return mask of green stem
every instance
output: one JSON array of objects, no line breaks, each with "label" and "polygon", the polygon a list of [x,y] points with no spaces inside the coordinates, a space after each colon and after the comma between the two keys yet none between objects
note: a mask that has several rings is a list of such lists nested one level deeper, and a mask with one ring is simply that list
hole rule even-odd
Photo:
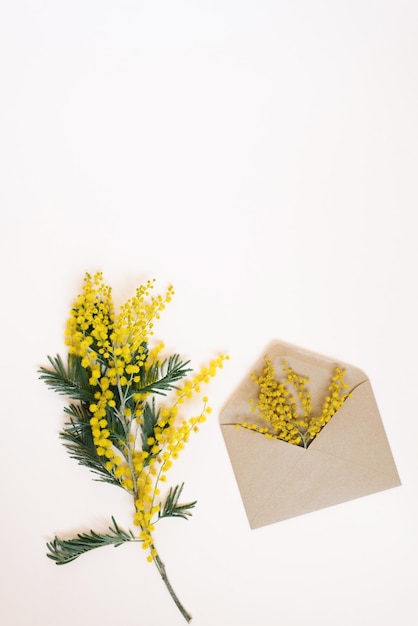
[{"label": "green stem", "polygon": [[189,624],[193,617],[188,613],[180,601],[175,592],[167,576],[165,567],[158,554],[153,557],[154,562],[172,598],[182,615]]},{"label": "green stem", "polygon": [[127,443],[127,450],[128,456],[127,460],[129,468],[131,473],[133,484],[133,493],[134,501],[136,501],[138,497],[138,488],[137,479],[133,463],[133,456],[129,440]]},{"label": "green stem", "polygon": [[303,445],[304,448],[307,449],[309,443],[309,439],[306,439],[305,434],[306,436],[306,432],[304,433],[303,434],[300,430],[298,431],[302,441]]}]

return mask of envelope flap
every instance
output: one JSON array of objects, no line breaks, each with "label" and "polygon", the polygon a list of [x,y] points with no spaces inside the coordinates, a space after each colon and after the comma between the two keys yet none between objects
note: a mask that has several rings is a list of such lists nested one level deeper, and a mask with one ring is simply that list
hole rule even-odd
[{"label": "envelope flap", "polygon": [[[397,486],[399,482],[396,476],[389,476],[376,471],[372,468],[340,458],[313,450],[307,449],[303,457],[292,469],[283,480],[278,480],[263,504],[255,511],[250,507],[246,507],[251,513],[248,517],[251,528],[256,528],[352,500],[380,491]],[[274,477],[270,477],[270,487],[274,486]]]},{"label": "envelope flap", "polygon": [[399,479],[397,470],[375,399],[370,382],[366,380],[353,390],[352,395],[337,412],[323,430],[309,446],[309,450],[328,454],[371,469],[377,472]]},{"label": "envelope flap", "polygon": [[221,425],[222,432],[249,521],[257,517],[269,501],[279,482],[285,481],[288,475],[304,456],[305,450],[299,447],[278,440],[268,439],[264,435],[241,428],[237,429],[234,425]]}]

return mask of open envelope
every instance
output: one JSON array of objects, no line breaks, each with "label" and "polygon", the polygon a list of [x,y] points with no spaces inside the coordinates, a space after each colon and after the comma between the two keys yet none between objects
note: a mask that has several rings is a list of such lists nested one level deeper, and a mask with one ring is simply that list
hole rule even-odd
[{"label": "open envelope", "polygon": [[271,361],[279,380],[284,360],[299,374],[307,376],[310,380],[308,387],[312,398],[313,414],[319,414],[336,366],[346,368],[345,381],[349,386],[351,395],[306,449],[247,429],[235,427],[238,422],[258,423],[257,414],[251,411],[249,399],[258,397],[258,388],[248,375],[224,406],[220,416],[220,425],[250,525],[253,529],[400,485],[399,477],[368,378],[360,369],[277,341],[272,343],[263,354],[252,370],[258,374],[264,369],[266,355]]}]

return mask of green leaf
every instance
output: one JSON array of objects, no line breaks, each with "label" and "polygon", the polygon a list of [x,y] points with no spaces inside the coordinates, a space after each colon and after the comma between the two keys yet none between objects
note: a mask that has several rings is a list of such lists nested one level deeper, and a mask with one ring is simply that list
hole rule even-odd
[{"label": "green leaf", "polygon": [[127,542],[140,542],[140,540],[133,535],[132,531],[127,532],[121,529],[117,524],[113,516],[112,517],[113,526],[109,526],[110,534],[100,534],[92,530],[88,533],[79,533],[75,538],[64,540],[55,537],[53,541],[47,543],[48,552],[47,557],[55,561],[57,565],[66,564],[74,560],[83,554],[93,549],[110,545],[117,547]]},{"label": "green leaf", "polygon": [[55,358],[47,356],[52,368],[52,370],[41,366],[37,372],[41,374],[39,378],[43,381],[56,392],[62,395],[65,395],[72,399],[86,402],[90,402],[94,401],[94,390],[90,385],[88,379],[88,374],[85,369],[81,366],[81,358],[73,355],[68,355],[67,366],[66,368],[59,354]]},{"label": "green leaf", "polygon": [[180,504],[178,503],[184,484],[183,482],[182,484],[170,489],[163,507],[158,514],[158,518],[171,517],[179,517],[186,519],[192,515],[191,509],[196,505],[197,501],[185,504]]},{"label": "green leaf", "polygon": [[147,442],[148,438],[153,436],[155,426],[159,418],[160,410],[156,410],[154,398],[153,397],[151,406],[149,403],[145,403],[143,408],[141,430],[142,450],[145,452],[150,452],[151,446]]},{"label": "green leaf", "polygon": [[177,381],[184,377],[192,370],[187,367],[190,361],[182,362],[178,354],[174,354],[162,362],[157,361],[153,364],[148,369],[142,366],[140,372],[140,380],[135,386],[135,393],[153,393],[165,395],[167,391],[177,388],[175,384]]},{"label": "green leaf", "polygon": [[94,473],[99,476],[98,480],[119,486],[121,485],[117,478],[109,471],[105,468],[106,458],[98,455],[91,431],[90,420],[91,415],[85,405],[72,405],[64,410],[70,417],[70,421],[66,423],[60,436],[64,441],[64,445],[71,457],[78,461],[79,464],[87,467]]}]

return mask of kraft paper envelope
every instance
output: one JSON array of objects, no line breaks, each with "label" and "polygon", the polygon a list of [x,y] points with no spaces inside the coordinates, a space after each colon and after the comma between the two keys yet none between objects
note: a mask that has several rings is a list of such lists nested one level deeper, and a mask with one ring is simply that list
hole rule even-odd
[{"label": "kraft paper envelope", "polygon": [[401,484],[368,377],[360,369],[304,350],[276,340],[269,346],[252,370],[258,374],[264,369],[266,355],[272,361],[276,378],[281,380],[283,361],[287,362],[298,374],[307,376],[310,381],[307,386],[311,394],[313,415],[319,414],[336,366],[346,368],[345,381],[349,386],[351,394],[307,449],[242,428],[237,428],[235,424],[245,422],[266,425],[251,409],[249,398],[257,399],[258,387],[250,378],[250,372],[223,408],[220,417],[220,425],[250,525],[253,529],[384,490]]}]

